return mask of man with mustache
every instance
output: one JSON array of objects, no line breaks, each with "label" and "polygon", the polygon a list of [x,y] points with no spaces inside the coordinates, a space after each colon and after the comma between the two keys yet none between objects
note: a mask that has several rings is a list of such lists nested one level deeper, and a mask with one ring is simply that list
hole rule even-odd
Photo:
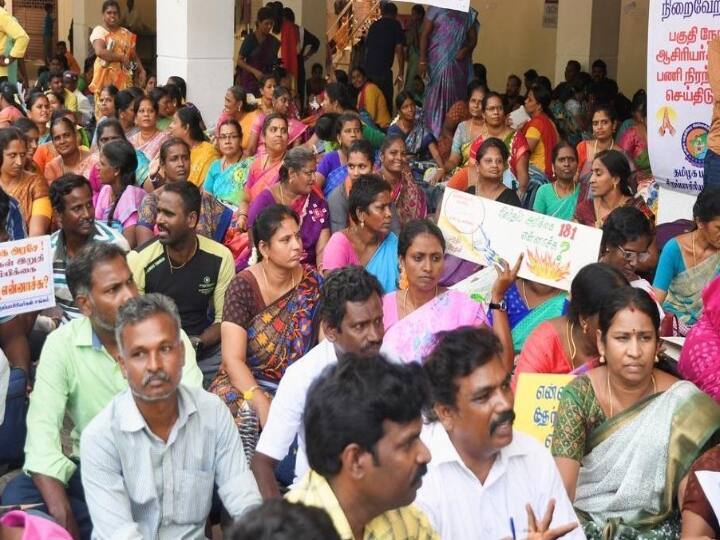
[{"label": "man with mustache", "polygon": [[90,242],[110,243],[118,246],[126,253],[130,247],[124,236],[103,222],[95,220],[92,188],[88,180],[84,177],[76,174],[68,173],[55,180],[50,186],[50,200],[60,228],[50,236],[51,246],[53,250],[53,272],[54,292],[57,306],[62,309],[61,322],[65,323],[82,316],[80,310],[75,304],[67,283],[66,274],[67,265],[77,252]]},{"label": "man with mustache", "polygon": [[[119,393],[128,387],[116,360],[118,351],[114,328],[119,307],[138,293],[122,249],[111,243],[90,243],[76,253],[66,269],[66,278],[75,303],[83,315],[49,334],[41,353],[27,416],[28,433],[25,448],[24,472],[9,483],[2,495],[2,505],[43,503],[39,510],[48,513],[76,538],[89,538],[92,528],[82,488],[78,444],[80,435],[89,422]],[[202,375],[196,364],[194,350],[183,332],[185,360],[183,371],[183,383],[189,386],[201,386]],[[69,457],[62,452],[61,434],[66,413],[74,427],[71,436],[73,448]]]},{"label": "man with mustache", "polygon": [[359,360],[379,353],[384,333],[382,299],[383,291],[377,279],[360,266],[348,266],[330,273],[322,285],[320,311],[321,327],[326,338],[286,370],[271,405],[268,420],[260,436],[252,463],[252,469],[264,498],[281,497],[274,471],[276,466],[286,455],[296,436],[298,441],[294,472],[295,479],[302,477],[308,470],[307,458],[305,452],[305,438],[301,428],[302,416],[309,388],[326,367],[337,363],[339,354],[354,353]]},{"label": "man with mustache", "polygon": [[82,479],[94,528],[93,538],[204,538],[205,524],[211,509],[214,485],[227,512],[235,520],[261,501],[255,480],[247,465],[239,434],[228,409],[216,396],[201,389],[180,384],[184,355],[180,315],[173,301],[164,295],[153,293],[132,298],[120,308],[115,327],[119,366],[130,387],[115,397],[84,430],[81,440]]},{"label": "man with mustache", "polygon": [[159,237],[129,254],[128,261],[140,293],[161,293],[173,299],[179,308],[183,329],[189,336],[197,355],[198,365],[203,372],[206,385],[215,377],[221,361],[220,344],[220,327],[226,290],[235,274],[234,259],[229,249],[214,240],[197,234],[195,230],[200,216],[201,196],[199,189],[191,182],[175,182],[165,184],[158,199],[156,224]]},{"label": "man with mustache", "polygon": [[286,496],[289,501],[322,508],[329,514],[342,540],[368,539],[436,540],[440,538],[421,511],[412,504],[430,460],[430,453],[420,438],[423,423],[421,412],[428,403],[428,385],[421,367],[416,364],[392,364],[379,354],[361,359],[348,354],[325,371],[309,390],[303,418],[308,460],[311,469]]},{"label": "man with mustache", "polygon": [[[431,387],[434,422],[424,428],[422,438],[434,458],[416,500],[444,539],[463,540],[514,538],[539,538],[549,540],[561,538],[585,539],[551,454],[533,439],[513,430],[513,397],[510,386],[511,375],[503,365],[501,343],[491,331],[483,328],[465,327],[445,333],[423,365]],[[539,522],[534,516],[544,516]]]}]

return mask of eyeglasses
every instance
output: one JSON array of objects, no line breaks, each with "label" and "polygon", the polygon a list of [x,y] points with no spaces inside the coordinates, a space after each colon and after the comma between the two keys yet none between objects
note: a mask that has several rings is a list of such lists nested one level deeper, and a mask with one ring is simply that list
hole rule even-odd
[{"label": "eyeglasses", "polygon": [[620,246],[617,246],[617,248],[622,254],[626,262],[643,262],[647,261],[650,257],[649,251],[639,252],[624,249]]},{"label": "eyeglasses", "polygon": [[226,135],[222,135],[218,136],[218,140],[222,141],[231,140],[235,140],[240,138],[239,135],[235,134],[224,134]]}]

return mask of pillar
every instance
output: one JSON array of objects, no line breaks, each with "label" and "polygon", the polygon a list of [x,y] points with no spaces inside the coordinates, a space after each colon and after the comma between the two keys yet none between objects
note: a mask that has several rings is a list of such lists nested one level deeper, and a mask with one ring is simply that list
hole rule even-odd
[{"label": "pillar", "polygon": [[186,79],[188,90],[187,99],[199,108],[208,127],[214,124],[222,110],[225,90],[233,83],[234,0],[157,0],[157,62],[158,82],[163,85],[169,76],[178,75]]},{"label": "pillar", "polygon": [[583,70],[590,72],[592,62],[599,57],[607,63],[609,78],[617,78],[619,33],[620,27],[621,0],[573,0],[559,2],[556,47],[555,84],[564,80],[564,71],[567,61],[573,59],[579,61]]}]

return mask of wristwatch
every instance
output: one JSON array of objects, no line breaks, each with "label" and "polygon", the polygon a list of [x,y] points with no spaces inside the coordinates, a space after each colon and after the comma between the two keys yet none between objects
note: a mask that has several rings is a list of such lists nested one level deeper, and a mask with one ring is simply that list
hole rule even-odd
[{"label": "wristwatch", "polygon": [[3,63],[6,65],[9,65],[11,61],[10,57],[6,57],[3,59]]},{"label": "wristwatch", "polygon": [[497,311],[507,312],[507,304],[505,300],[503,299],[504,300],[500,300],[500,302],[496,303],[493,302],[489,303],[489,309],[492,310],[499,310]]}]

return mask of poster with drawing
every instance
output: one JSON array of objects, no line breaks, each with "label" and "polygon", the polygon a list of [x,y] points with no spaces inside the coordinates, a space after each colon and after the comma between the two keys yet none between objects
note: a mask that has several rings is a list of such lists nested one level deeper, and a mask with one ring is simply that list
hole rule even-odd
[{"label": "poster with drawing", "polygon": [[446,187],[438,222],[447,242],[447,253],[485,266],[498,265],[503,258],[512,266],[520,255],[525,255],[518,275],[524,278],[565,290],[569,290],[572,279],[580,269],[586,265],[597,261],[602,234],[601,230],[529,211],[452,189]]}]

